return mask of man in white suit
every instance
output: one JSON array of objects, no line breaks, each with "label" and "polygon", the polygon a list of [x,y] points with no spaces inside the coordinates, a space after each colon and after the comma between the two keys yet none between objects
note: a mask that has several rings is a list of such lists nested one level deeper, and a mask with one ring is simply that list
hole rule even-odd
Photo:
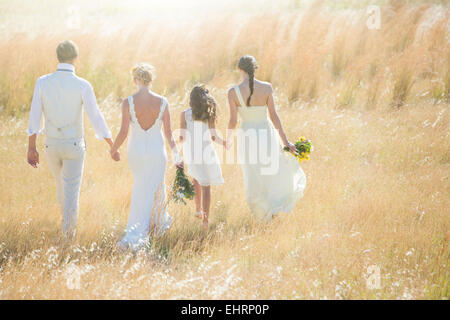
[{"label": "man in white suit", "polygon": [[78,215],[78,207],[81,182],[86,148],[83,132],[83,118],[82,105],[86,112],[98,139],[104,139],[110,146],[112,145],[111,134],[98,107],[93,89],[89,82],[75,75],[74,63],[78,55],[78,47],[71,41],[63,41],[58,46],[56,51],[59,62],[56,72],[41,77],[37,80],[31,106],[29,125],[27,132],[29,137],[28,163],[36,169],[39,162],[39,154],[36,148],[36,139],[40,132],[42,115],[44,115],[44,146],[49,167],[56,181],[57,197],[61,210],[63,235],[70,239],[74,237]]}]

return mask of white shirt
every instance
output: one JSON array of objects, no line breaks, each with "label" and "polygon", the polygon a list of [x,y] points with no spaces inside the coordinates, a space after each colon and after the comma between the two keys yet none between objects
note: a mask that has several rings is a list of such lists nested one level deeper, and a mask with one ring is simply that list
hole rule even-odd
[{"label": "white shirt", "polygon": [[32,101],[30,113],[29,124],[27,132],[29,136],[35,134],[40,134],[42,130],[40,130],[42,118],[42,114],[44,114],[46,136],[56,138],[78,138],[83,136],[82,104],[94,129],[98,139],[111,138],[111,133],[107,126],[103,116],[98,107],[93,89],[89,82],[75,75],[75,69],[72,64],[60,63],[56,72],[41,77],[37,80]]}]

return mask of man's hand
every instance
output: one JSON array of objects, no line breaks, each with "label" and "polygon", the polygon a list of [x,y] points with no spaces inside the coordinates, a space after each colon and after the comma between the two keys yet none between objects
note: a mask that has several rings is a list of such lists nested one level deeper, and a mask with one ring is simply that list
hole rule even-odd
[{"label": "man's hand", "polygon": [[39,154],[36,149],[37,148],[30,148],[28,149],[27,160],[28,162],[32,167],[37,168],[39,163]]}]

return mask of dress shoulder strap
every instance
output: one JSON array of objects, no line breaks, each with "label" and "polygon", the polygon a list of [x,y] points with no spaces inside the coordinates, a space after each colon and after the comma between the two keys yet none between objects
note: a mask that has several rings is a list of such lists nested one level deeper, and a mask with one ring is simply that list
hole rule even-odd
[{"label": "dress shoulder strap", "polygon": [[133,96],[129,96],[128,99],[129,107],[130,117],[133,122],[136,122],[137,120],[135,112],[134,105]]},{"label": "dress shoulder strap", "polygon": [[164,113],[165,108],[167,104],[167,99],[164,97],[162,97],[161,105],[160,107],[160,111],[157,119],[160,120],[162,120],[162,117]]},{"label": "dress shoulder strap", "polygon": [[234,86],[235,91],[238,98],[239,102],[240,103],[242,107],[246,107],[246,103],[245,103],[240,91],[239,87],[237,86],[238,85]]},{"label": "dress shoulder strap", "polygon": [[185,118],[186,122],[188,122],[192,121],[192,109],[188,108],[190,109],[185,110]]}]

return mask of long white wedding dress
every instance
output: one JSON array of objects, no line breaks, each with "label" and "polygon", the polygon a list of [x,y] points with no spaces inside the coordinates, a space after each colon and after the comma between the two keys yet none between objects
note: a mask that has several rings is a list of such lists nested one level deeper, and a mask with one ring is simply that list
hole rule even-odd
[{"label": "long white wedding dress", "polygon": [[131,95],[128,99],[130,112],[130,127],[131,133],[128,141],[127,152],[128,161],[134,177],[134,184],[131,201],[130,210],[126,234],[118,244],[119,248],[130,248],[134,250],[147,243],[148,239],[150,233],[160,234],[169,228],[172,220],[167,211],[167,203],[165,185],[165,175],[167,163],[167,157],[161,128],[162,126],[162,118],[167,102],[166,98],[162,97],[159,115],[152,126],[148,129],[144,130],[139,123],[135,114],[133,97]]},{"label": "long white wedding dress", "polygon": [[240,104],[237,108],[241,120],[238,132],[238,159],[241,163],[244,179],[246,198],[249,207],[255,216],[264,220],[270,220],[274,214],[281,212],[288,212],[292,211],[297,201],[303,196],[303,192],[306,186],[306,176],[294,156],[282,150],[281,140],[268,115],[267,106],[246,106],[238,86],[234,88]]}]

